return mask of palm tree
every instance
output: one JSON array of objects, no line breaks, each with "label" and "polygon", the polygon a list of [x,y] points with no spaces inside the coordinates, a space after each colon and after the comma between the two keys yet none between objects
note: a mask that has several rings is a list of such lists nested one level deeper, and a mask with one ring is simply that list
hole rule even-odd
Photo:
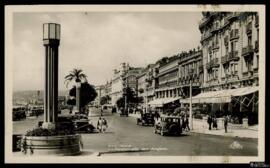
[{"label": "palm tree", "polygon": [[74,68],[69,74],[65,76],[65,80],[66,86],[67,87],[70,82],[74,80],[76,83],[76,105],[77,109],[76,110],[80,111],[80,90],[81,82],[83,79],[86,83],[87,81],[87,77],[83,72],[81,69],[78,69]]}]

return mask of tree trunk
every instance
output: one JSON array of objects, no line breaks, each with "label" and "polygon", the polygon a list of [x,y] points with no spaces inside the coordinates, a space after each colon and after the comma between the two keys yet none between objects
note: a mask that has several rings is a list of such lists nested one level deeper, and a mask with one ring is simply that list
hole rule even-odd
[{"label": "tree trunk", "polygon": [[77,109],[79,113],[80,111],[80,94],[81,82],[76,82],[76,111]]}]

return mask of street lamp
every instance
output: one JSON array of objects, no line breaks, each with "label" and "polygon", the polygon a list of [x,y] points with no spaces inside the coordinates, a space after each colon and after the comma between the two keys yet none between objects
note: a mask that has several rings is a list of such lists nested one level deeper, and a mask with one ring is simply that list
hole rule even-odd
[{"label": "street lamp", "polygon": [[58,49],[60,42],[60,25],[55,23],[46,23],[44,24],[43,25],[43,44],[45,48],[45,84],[44,105],[44,121],[42,127],[45,128],[50,129],[54,129],[55,127],[55,122],[57,121],[58,105]]},{"label": "street lamp", "polygon": [[189,75],[191,76],[190,81],[190,102],[189,115],[189,119],[191,124],[190,125],[190,129],[193,130],[193,118],[192,114],[193,116],[192,111],[192,83],[193,75],[192,77],[194,70],[192,69],[189,70]]}]

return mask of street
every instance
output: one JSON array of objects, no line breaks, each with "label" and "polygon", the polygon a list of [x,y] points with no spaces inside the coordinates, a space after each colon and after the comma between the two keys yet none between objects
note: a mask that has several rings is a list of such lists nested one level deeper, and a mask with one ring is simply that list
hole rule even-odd
[{"label": "street", "polygon": [[[88,151],[92,151],[96,153],[101,152],[100,155],[129,155],[127,156],[135,155],[139,156],[143,155],[152,156],[187,156],[185,155],[192,156],[201,155],[208,156],[256,156],[258,151],[257,146],[257,139],[241,138],[228,137],[193,133],[185,133],[180,136],[162,136],[158,134],[154,134],[154,130],[152,126],[144,126],[136,125],[136,118],[131,116],[127,117],[120,117],[119,114],[112,114],[109,112],[105,112],[104,116],[108,122],[108,128],[105,133],[100,133],[82,134],[83,146],[83,150]],[[24,134],[29,128],[33,128],[37,123],[38,120],[43,120],[43,116],[39,116],[38,118],[28,118],[25,120],[13,122],[13,134]],[[99,111],[95,109],[91,118],[90,117],[96,127]],[[234,149],[229,146],[234,143],[240,144],[243,147]],[[123,152],[119,152],[120,149]]]}]

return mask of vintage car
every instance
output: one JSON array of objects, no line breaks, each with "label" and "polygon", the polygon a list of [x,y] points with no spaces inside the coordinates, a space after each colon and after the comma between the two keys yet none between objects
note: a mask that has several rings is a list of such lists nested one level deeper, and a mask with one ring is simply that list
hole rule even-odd
[{"label": "vintage car", "polygon": [[137,118],[137,125],[141,125],[140,124],[143,126],[144,125],[154,125],[155,121],[154,119],[154,115],[151,113],[141,113],[141,114],[139,118]]},{"label": "vintage car", "polygon": [[[72,130],[79,133],[91,133],[95,132],[96,128],[93,125],[92,121],[83,117],[83,119],[81,116],[71,115],[67,116],[63,115],[58,117],[57,127],[58,127],[62,130]],[[41,125],[42,127],[43,121],[39,121],[38,124],[39,128]]]},{"label": "vintage car", "polygon": [[160,116],[160,120],[159,118],[155,123],[154,128],[154,133],[158,133],[163,136],[166,135],[180,135],[182,133],[182,129],[181,118],[178,116]]},{"label": "vintage car", "polygon": [[74,120],[73,122],[75,129],[76,132],[91,133],[93,133],[94,132],[96,128],[95,128],[90,120],[86,119],[77,119],[79,120]]}]

